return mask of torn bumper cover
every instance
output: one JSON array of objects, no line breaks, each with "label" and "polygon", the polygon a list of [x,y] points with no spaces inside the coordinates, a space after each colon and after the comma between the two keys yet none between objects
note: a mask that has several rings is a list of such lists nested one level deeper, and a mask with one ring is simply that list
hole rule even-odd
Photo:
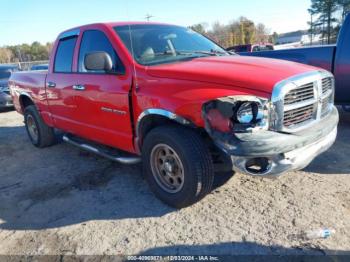
[{"label": "torn bumper cover", "polygon": [[260,130],[249,132],[225,134],[214,131],[211,135],[216,145],[226,153],[231,158],[234,171],[250,175],[257,176],[271,177],[283,174],[284,172],[303,169],[317,156],[325,151],[332,146],[336,138],[339,118],[337,109],[334,106],[330,114],[310,128],[296,133],[283,133],[266,130]]}]

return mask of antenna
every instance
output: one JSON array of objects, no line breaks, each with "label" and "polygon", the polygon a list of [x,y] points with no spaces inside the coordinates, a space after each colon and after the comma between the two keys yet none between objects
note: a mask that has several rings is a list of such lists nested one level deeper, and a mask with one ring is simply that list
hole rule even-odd
[{"label": "antenna", "polygon": [[145,19],[149,22],[151,18],[155,17],[154,16],[149,14],[146,14]]}]

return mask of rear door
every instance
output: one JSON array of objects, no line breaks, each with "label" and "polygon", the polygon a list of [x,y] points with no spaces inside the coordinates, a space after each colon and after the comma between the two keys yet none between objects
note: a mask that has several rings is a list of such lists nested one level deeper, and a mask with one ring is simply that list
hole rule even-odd
[{"label": "rear door", "polygon": [[[76,119],[79,123],[81,127],[79,133],[81,136],[90,138],[101,143],[129,151],[133,148],[133,134],[131,124],[129,102],[129,92],[132,84],[131,75],[126,74],[125,68],[117,53],[116,49],[107,35],[102,29],[86,29],[81,36],[77,65],[77,75],[79,76],[74,84],[77,88],[73,91],[77,108]],[[108,72],[87,70],[84,65],[84,59],[87,54],[95,51],[101,51],[105,52],[111,57],[113,65],[112,71]]]},{"label": "rear door", "polygon": [[75,48],[77,42],[79,31],[72,31],[64,34],[59,40],[55,51],[54,60],[51,64],[51,67],[46,79],[46,94],[50,112],[55,126],[67,132],[75,133],[80,128],[74,117],[77,107],[74,97],[75,93],[72,86],[77,82],[72,72],[73,64],[73,60]]}]

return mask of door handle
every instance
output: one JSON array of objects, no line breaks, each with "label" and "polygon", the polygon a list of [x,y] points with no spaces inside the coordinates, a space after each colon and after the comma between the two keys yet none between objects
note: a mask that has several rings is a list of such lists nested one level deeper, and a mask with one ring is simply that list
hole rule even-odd
[{"label": "door handle", "polygon": [[73,87],[72,87],[74,90],[83,91],[85,90],[85,86],[83,85],[73,85]]},{"label": "door handle", "polygon": [[56,83],[52,82],[48,81],[50,82],[47,82],[47,87],[51,88],[55,88],[56,87]]}]

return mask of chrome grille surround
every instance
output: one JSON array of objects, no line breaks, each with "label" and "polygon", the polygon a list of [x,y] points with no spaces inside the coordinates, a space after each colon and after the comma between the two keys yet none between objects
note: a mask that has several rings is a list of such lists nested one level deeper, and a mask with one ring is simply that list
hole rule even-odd
[{"label": "chrome grille surround", "polygon": [[270,129],[277,131],[286,132],[290,133],[299,131],[319,121],[324,117],[328,115],[332,108],[334,103],[334,78],[332,74],[327,71],[323,71],[314,71],[294,76],[278,83],[274,87],[271,100],[270,123]]}]

